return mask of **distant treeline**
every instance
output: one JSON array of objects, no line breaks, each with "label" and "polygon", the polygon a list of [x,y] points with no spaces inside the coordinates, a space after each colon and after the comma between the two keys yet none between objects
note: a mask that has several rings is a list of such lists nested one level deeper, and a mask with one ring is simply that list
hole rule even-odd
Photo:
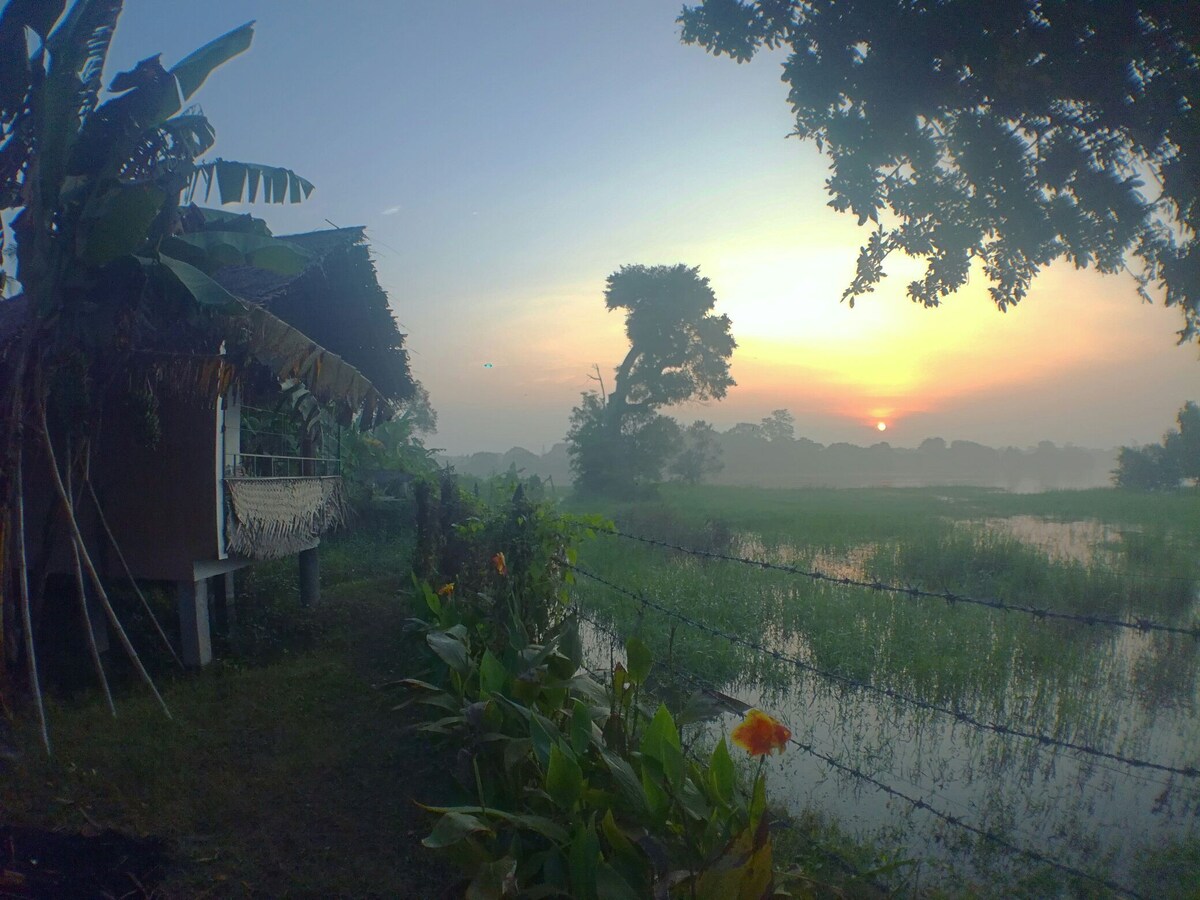
[{"label": "distant treeline", "polygon": [[[1006,447],[999,449],[968,441],[947,442],[940,438],[929,438],[916,448],[893,447],[884,441],[867,447],[844,443],[825,445],[803,438],[793,438],[787,431],[743,423],[714,435],[720,470],[704,479],[710,483],[778,488],[809,486],[853,487],[876,486],[971,485],[1023,491],[1109,486],[1116,463],[1116,450],[1094,450],[1044,441],[1031,448]],[[460,473],[483,477],[514,471],[526,477],[536,475],[562,486],[572,482],[566,443],[559,443],[540,456],[518,446],[504,453],[481,453],[442,458]]]}]

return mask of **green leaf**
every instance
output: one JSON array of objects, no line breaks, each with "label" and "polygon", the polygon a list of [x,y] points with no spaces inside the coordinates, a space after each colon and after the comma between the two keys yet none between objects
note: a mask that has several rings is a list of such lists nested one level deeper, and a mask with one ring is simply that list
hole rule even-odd
[{"label": "green leaf", "polygon": [[582,771],[578,763],[570,753],[563,750],[556,742],[551,748],[545,779],[545,789],[555,803],[565,810],[570,810],[579,798],[583,785]]},{"label": "green leaf", "polygon": [[714,748],[710,758],[708,774],[709,781],[715,797],[727,804],[733,801],[735,786],[735,769],[723,736]]},{"label": "green leaf", "polygon": [[643,734],[640,749],[643,754],[660,765],[665,776],[672,786],[677,787],[681,784],[684,772],[684,762],[679,735],[670,713],[665,705],[661,704]]},{"label": "green leaf", "polygon": [[171,118],[161,125],[160,129],[171,136],[175,141],[184,145],[193,158],[199,157],[215,144],[215,130],[205,116],[197,114],[183,114]]},{"label": "green leaf", "polygon": [[586,752],[591,740],[593,731],[593,724],[589,707],[581,701],[576,699],[573,706],[570,736],[572,749],[577,756],[581,756]]},{"label": "green leaf", "polygon": [[734,837],[716,860],[699,874],[694,884],[694,896],[699,900],[759,900],[772,895],[773,875],[772,843],[765,821],[756,827],[745,829]]},{"label": "green leaf", "polygon": [[449,634],[444,632],[436,632],[427,636],[426,640],[431,649],[441,659],[454,671],[463,676],[468,674],[470,667],[470,663],[466,647],[462,642]]},{"label": "green leaf", "polygon": [[288,169],[287,174],[289,189],[289,198],[291,203],[299,203],[311,191],[311,185],[308,191],[304,190],[299,177]]},{"label": "green leaf", "polygon": [[195,195],[202,179],[205,186],[204,199],[209,197],[213,180],[217,180],[220,203],[242,202],[251,199],[252,193],[256,199],[260,185],[262,190],[261,201],[267,203],[299,202],[309,196],[314,188],[311,183],[286,169],[258,164],[217,159],[213,161],[197,164],[194,168],[188,190]]},{"label": "green leaf", "polygon": [[234,162],[219,160],[214,163],[219,195],[220,204],[240,202],[246,194],[245,189],[247,168]]},{"label": "green leaf", "polygon": [[202,231],[177,236],[170,241],[184,243],[201,252],[206,265],[195,263],[210,273],[225,265],[249,265],[283,275],[294,275],[304,271],[312,262],[312,255],[297,245],[275,238],[262,236],[244,232]]},{"label": "green leaf", "polygon": [[755,828],[762,819],[766,809],[765,773],[760,773],[756,779],[753,786],[751,799],[748,811],[751,826]]},{"label": "green leaf", "polygon": [[612,690],[614,702],[618,708],[625,706],[632,700],[632,683],[629,678],[626,667],[622,663],[618,663],[614,666],[612,678]]},{"label": "green leaf", "polygon": [[647,811],[647,799],[641,781],[627,760],[610,750],[602,749],[601,754],[618,788],[636,816],[641,817]]},{"label": "green leaf", "polygon": [[601,822],[601,829],[609,845],[616,855],[637,858],[638,852],[633,844],[618,827],[610,809],[608,809]]},{"label": "green leaf", "polygon": [[552,820],[542,816],[514,814],[499,808],[472,806],[456,806],[454,807],[423,807],[429,811],[436,813],[461,812],[471,815],[478,815],[503,821],[525,830],[532,831],[560,845],[564,845],[571,839],[566,830]]},{"label": "green leaf", "polygon": [[145,243],[151,226],[161,210],[166,198],[161,190],[147,183],[124,186],[116,186],[97,202],[89,203],[83,214],[81,223],[80,258],[88,265],[101,266],[119,257],[134,253]]},{"label": "green leaf", "polygon": [[647,645],[639,638],[632,636],[627,640],[626,647],[629,679],[636,684],[643,684],[648,676],[652,665],[652,655]]},{"label": "green leaf", "polygon": [[472,834],[493,832],[488,824],[473,815],[462,812],[452,811],[444,814],[427,837],[422,841],[423,845],[431,849],[441,849],[457,843]]},{"label": "green leaf", "polygon": [[677,793],[678,800],[685,811],[695,819],[701,822],[705,821],[712,815],[713,807],[698,785],[698,771],[691,779],[685,779]]},{"label": "green leaf", "polygon": [[533,750],[533,745],[531,740],[527,738],[510,738],[503,748],[503,761],[506,770],[512,770],[527,762]]},{"label": "green leaf", "polygon": [[571,896],[580,900],[595,900],[597,893],[596,875],[600,856],[600,846],[593,824],[589,822],[583,826],[576,832],[569,851],[569,865],[571,880]]},{"label": "green leaf", "polygon": [[665,823],[669,809],[669,797],[665,790],[655,779],[648,766],[644,766],[642,772],[641,787],[645,805],[654,821],[660,825]]},{"label": "green leaf", "polygon": [[503,691],[508,679],[508,673],[503,664],[490,650],[485,650],[480,665],[480,692],[482,696],[486,696],[494,692],[498,693]]},{"label": "green leaf", "polygon": [[159,253],[159,261],[175,280],[202,306],[221,309],[228,312],[237,312],[244,309],[243,303],[236,298],[199,269],[181,260],[175,259],[164,253]]},{"label": "green leaf", "polygon": [[568,684],[572,695],[584,700],[594,706],[607,708],[608,696],[603,687],[588,675],[575,675]]},{"label": "green leaf", "polygon": [[645,894],[636,890],[608,863],[600,862],[595,871],[596,895],[605,900],[641,900]]},{"label": "green leaf", "polygon": [[556,744],[556,740],[559,732],[556,726],[543,716],[535,711],[531,711],[530,718],[530,735],[533,745],[534,752],[540,764],[544,768],[548,766],[552,746]]},{"label": "green leaf", "polygon": [[253,22],[248,22],[201,47],[176,64],[169,72],[177,79],[184,102],[188,100],[202,85],[210,73],[221,65],[249,48],[253,37]]}]

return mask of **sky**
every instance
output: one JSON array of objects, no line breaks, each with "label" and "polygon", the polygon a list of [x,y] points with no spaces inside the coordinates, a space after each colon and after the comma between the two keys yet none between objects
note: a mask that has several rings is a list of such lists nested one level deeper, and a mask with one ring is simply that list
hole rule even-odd
[{"label": "sky", "polygon": [[365,224],[380,278],[408,340],[413,371],[429,391],[440,425],[428,444],[455,453],[523,447],[539,453],[562,439],[595,364],[608,377],[627,351],[621,315],[604,311],[604,279],[625,264],[688,264],[708,277],[739,345],[731,362],[736,385],[723,401],[667,409],[684,423],[701,417],[721,429],[787,407],[795,416],[797,434],[815,440],[914,446],[929,436],[1025,447],[1044,439],[1101,448],[1158,440],[1185,401],[1200,398],[1200,355],[1195,345],[1176,346],[1179,311],[1140,303],[1131,278],[1055,266],[1040,276],[1026,301],[1003,315],[990,304],[981,272],[937,310],[917,307],[903,293],[920,263],[897,258],[882,287],[850,308],[839,301],[867,232],[826,206],[826,164],[813,145],[788,136],[792,123],[776,54],[743,66],[679,43],[679,0],[642,0],[419,3],[408,0],[127,0],[110,56],[109,75],[159,51],[168,67],[201,44],[251,19],[258,20],[253,48],[214,73],[196,98],[217,130],[216,156],[290,167],[317,186],[300,206],[254,206],[277,234]]}]

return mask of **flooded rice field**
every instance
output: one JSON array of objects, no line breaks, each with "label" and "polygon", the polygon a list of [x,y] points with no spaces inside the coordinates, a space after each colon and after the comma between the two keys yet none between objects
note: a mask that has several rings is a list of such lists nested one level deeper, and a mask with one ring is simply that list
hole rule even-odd
[{"label": "flooded rice field", "polygon": [[[800,744],[770,762],[769,788],[773,799],[796,813],[813,809],[859,838],[875,841],[921,863],[926,881],[999,878],[1014,871],[1014,858],[999,845],[1016,846],[1157,897],[1154,852],[1200,841],[1200,721],[1196,714],[1200,643],[1194,637],[1067,622],[1045,622],[1014,612],[984,610],[824,584],[793,576],[725,575],[710,561],[678,556],[647,561],[642,588],[688,617],[686,621],[642,608],[623,628],[663,628],[671,661],[725,692],[784,719]],[[972,587],[1009,590],[1010,569],[1030,568],[1023,576],[1050,606],[1126,619],[1152,605],[1154,619],[1193,627],[1200,619],[1195,579],[1139,560],[1126,542],[1141,540],[1139,529],[1093,521],[1061,522],[1025,515],[950,522],[932,552],[942,561],[968,547],[971,566],[998,570]],[[924,560],[923,536],[830,549],[767,540],[747,531],[733,536],[728,554],[846,578],[911,586],[905,560]],[[622,613],[597,594],[586,594],[594,610],[621,629]],[[592,631],[590,641],[599,661],[621,653],[608,636]],[[1041,863],[1026,857],[1015,867],[1033,872]],[[694,622],[713,626],[692,636]],[[713,734],[733,727],[729,716]]]}]

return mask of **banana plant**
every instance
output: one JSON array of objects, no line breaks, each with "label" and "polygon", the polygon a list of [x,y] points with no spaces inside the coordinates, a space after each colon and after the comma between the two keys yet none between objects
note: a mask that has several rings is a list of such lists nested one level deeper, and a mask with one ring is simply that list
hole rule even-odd
[{"label": "banana plant", "polygon": [[[18,618],[3,611],[15,599],[27,611],[21,468],[25,423],[35,423],[52,459],[53,392],[86,398],[69,424],[85,438],[95,416],[92,385],[110,383],[131,367],[135,351],[173,336],[172,350],[211,344],[234,320],[254,314],[210,278],[215,268],[234,261],[291,273],[306,264],[302,250],[238,227],[189,235],[181,200],[208,196],[215,189],[220,201],[300,202],[314,186],[289,169],[203,157],[213,146],[216,132],[192,99],[215,69],[248,49],[254,34],[252,21],[215,39],[168,68],[154,55],[112,78],[105,93],[102,77],[123,0],[11,0],[0,11],[0,289],[8,331],[0,340],[0,628]],[[66,524],[82,546],[69,492],[60,492]],[[0,709],[6,705],[10,657],[0,669]],[[29,680],[38,695],[32,642],[26,639]],[[60,442],[67,417],[57,422]],[[0,630],[0,647],[12,646]],[[78,546],[87,567],[87,547]]]}]

